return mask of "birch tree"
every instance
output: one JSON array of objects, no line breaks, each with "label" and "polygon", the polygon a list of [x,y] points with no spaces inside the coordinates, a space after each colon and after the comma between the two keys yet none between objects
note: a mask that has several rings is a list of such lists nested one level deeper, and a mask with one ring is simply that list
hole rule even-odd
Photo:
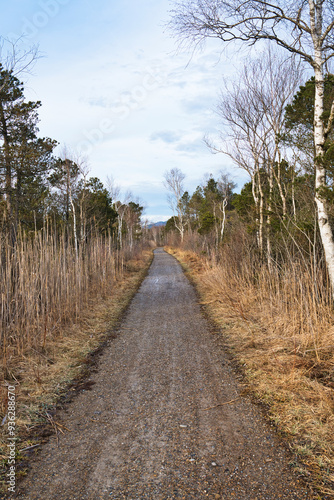
[{"label": "birch tree", "polygon": [[[272,261],[271,236],[271,215],[273,211],[273,199],[274,188],[277,187],[282,203],[282,216],[284,220],[287,215],[287,193],[281,172],[283,148],[281,138],[284,125],[285,108],[292,98],[300,82],[301,72],[291,59],[286,60],[281,54],[268,50],[262,54],[260,58],[248,62],[243,68],[237,78],[237,82],[230,86],[226,83],[219,102],[217,111],[228,131],[221,134],[223,146],[214,150],[228,154],[238,166],[246,171],[251,176],[253,197],[258,214],[258,244],[261,255],[264,250],[264,236],[266,236],[266,249],[269,267]],[[268,186],[266,195],[263,186]]]},{"label": "birch tree", "polygon": [[247,172],[251,179],[252,187],[252,193],[257,213],[257,240],[260,253],[263,254],[264,244],[264,214],[265,210],[263,184],[263,175],[261,175],[261,170],[265,153],[265,142],[268,135],[268,131],[266,125],[265,115],[261,109],[257,98],[252,89],[247,83],[248,76],[245,81],[241,78],[230,87],[226,87],[220,98],[217,111],[225,124],[228,125],[227,131],[222,136],[222,146],[218,148],[207,142],[210,148],[228,155],[238,167],[243,169]]},{"label": "birch tree", "polygon": [[170,23],[171,28],[181,42],[196,46],[211,37],[220,39],[224,44],[239,41],[253,46],[262,40],[268,40],[283,48],[289,53],[299,56],[313,71],[315,79],[315,100],[313,129],[315,152],[314,162],[315,180],[315,200],[317,207],[317,218],[333,295],[334,295],[334,240],[326,201],[321,192],[326,189],[326,168],[324,160],[326,141],[333,126],[334,118],[334,101],[332,102],[330,115],[325,121],[323,116],[324,106],[324,81],[328,62],[334,55],[334,12],[332,0],[247,0],[242,2],[238,0],[184,0],[175,3]]},{"label": "birch tree", "polygon": [[296,63],[294,58],[287,59],[284,54],[273,51],[269,48],[261,56],[250,63],[249,68],[245,67],[244,72],[244,82],[254,95],[255,100],[258,101],[258,107],[265,117],[267,135],[264,142],[265,154],[268,164],[268,177],[271,194],[272,194],[274,181],[276,183],[282,203],[282,213],[284,219],[287,215],[287,204],[285,187],[282,181],[281,169],[283,153],[287,153],[283,147],[281,138],[284,126],[286,105],[290,103],[301,81],[302,71],[299,65]]},{"label": "birch tree", "polygon": [[184,188],[183,183],[185,176],[180,169],[176,168],[165,173],[165,180],[164,184],[167,189],[170,193],[168,196],[168,201],[171,208],[173,212],[173,217],[175,226],[179,232],[181,237],[181,242],[183,242],[185,229],[186,219],[184,208],[184,204],[182,199],[184,192]]},{"label": "birch tree", "polygon": [[232,197],[233,191],[236,187],[236,183],[232,181],[229,175],[222,172],[217,184],[218,184],[218,188],[221,195],[221,200],[219,206],[219,208],[222,214],[220,233],[221,242],[223,240],[225,228],[226,218],[226,211],[230,202]]}]

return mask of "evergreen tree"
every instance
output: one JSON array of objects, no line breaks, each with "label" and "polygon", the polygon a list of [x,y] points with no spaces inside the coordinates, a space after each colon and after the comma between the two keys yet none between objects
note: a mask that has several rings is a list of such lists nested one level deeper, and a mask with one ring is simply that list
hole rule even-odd
[{"label": "evergreen tree", "polygon": [[29,213],[36,212],[36,198],[42,201],[45,197],[47,190],[46,176],[52,165],[52,152],[57,142],[50,139],[42,139],[37,137],[38,110],[41,104],[40,102],[24,102],[23,84],[9,71],[0,66],[0,178],[2,190],[3,206],[7,230],[14,242],[17,226],[20,221],[31,224],[31,217],[25,217]]}]

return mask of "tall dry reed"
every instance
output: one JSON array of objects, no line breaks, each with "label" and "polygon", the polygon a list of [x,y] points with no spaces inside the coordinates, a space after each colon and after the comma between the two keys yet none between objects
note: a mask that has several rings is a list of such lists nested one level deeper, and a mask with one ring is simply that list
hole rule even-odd
[{"label": "tall dry reed", "polygon": [[246,385],[257,398],[266,404],[269,417],[289,439],[289,445],[299,460],[295,464],[301,474],[306,475],[325,498],[334,498],[334,399],[333,395],[334,383],[334,314],[330,287],[324,267],[312,258],[296,258],[289,255],[279,263],[272,262],[270,267],[260,259],[248,235],[240,231],[234,233],[221,247],[218,254],[209,246],[203,249],[203,237],[197,242],[194,235],[184,242],[183,249],[171,249],[188,267],[209,314],[221,328],[224,345],[228,347],[245,375]]},{"label": "tall dry reed", "polygon": [[116,250],[112,235],[94,235],[76,251],[72,242],[68,238],[65,231],[59,235],[41,231],[32,236],[20,231],[13,249],[7,236],[0,237],[0,308],[1,312],[0,329],[1,361],[4,376],[10,375],[11,360],[18,355],[24,355],[29,349],[42,350],[46,348],[49,339],[58,335],[66,322],[75,321],[89,302],[90,297],[98,294],[103,296],[109,293],[115,280],[122,276],[124,264],[123,252]]},{"label": "tall dry reed", "polygon": [[[279,263],[273,263],[269,269],[266,262],[261,261],[248,236],[241,231],[235,233],[228,243],[223,244],[217,254],[213,248],[210,252],[202,252],[203,244],[194,242],[194,235],[191,236],[191,249],[198,248],[197,253],[205,262],[205,272],[201,276],[201,282],[207,286],[213,300],[217,300],[230,316],[244,320],[250,327],[253,337],[257,330],[260,339],[269,338],[281,344],[282,349],[290,349],[303,356],[313,358],[317,361],[333,359],[334,349],[333,339],[334,327],[334,319],[332,298],[326,272],[321,264],[316,265],[313,257],[308,259],[287,258]],[[183,248],[190,248],[186,240]]]}]

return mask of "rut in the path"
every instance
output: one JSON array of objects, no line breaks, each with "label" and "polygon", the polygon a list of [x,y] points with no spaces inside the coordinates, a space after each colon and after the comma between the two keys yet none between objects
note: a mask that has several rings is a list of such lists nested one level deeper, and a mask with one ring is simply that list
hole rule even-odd
[{"label": "rut in the path", "polygon": [[60,437],[59,448],[54,437],[45,445],[21,486],[18,498],[51,500],[90,499],[150,499],[154,500],[181,499],[270,500],[311,498],[289,468],[289,457],[255,407],[242,396],[230,365],[202,314],[193,289],[174,258],[158,249],[148,275],[134,299],[120,328],[116,339],[111,341],[101,358],[98,372],[91,376],[92,388],[81,392],[57,417],[71,431]]}]

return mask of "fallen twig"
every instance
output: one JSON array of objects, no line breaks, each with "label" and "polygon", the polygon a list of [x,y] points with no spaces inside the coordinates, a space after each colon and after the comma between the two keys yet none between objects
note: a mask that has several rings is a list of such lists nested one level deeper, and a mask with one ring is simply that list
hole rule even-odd
[{"label": "fallen twig", "polygon": [[64,429],[70,432],[72,431],[64,425],[59,423],[60,422],[55,421],[51,415],[47,412],[45,412],[46,416],[50,423],[54,428],[57,432],[58,429],[63,435],[64,433],[62,429]]},{"label": "fallen twig", "polygon": [[39,444],[34,444],[36,445],[29,446],[18,451],[21,452],[26,451],[34,448],[37,447],[42,446]]},{"label": "fallen twig", "polygon": [[54,422],[57,426],[62,428],[68,431],[69,432],[71,432],[71,429],[67,428],[65,425],[58,423],[60,422],[55,421]]},{"label": "fallen twig", "polygon": [[220,406],[224,406],[225,405],[230,404],[240,399],[239,397],[237,398],[236,398],[227,402],[221,403],[214,406],[203,409],[200,410],[205,411],[216,408]]}]

